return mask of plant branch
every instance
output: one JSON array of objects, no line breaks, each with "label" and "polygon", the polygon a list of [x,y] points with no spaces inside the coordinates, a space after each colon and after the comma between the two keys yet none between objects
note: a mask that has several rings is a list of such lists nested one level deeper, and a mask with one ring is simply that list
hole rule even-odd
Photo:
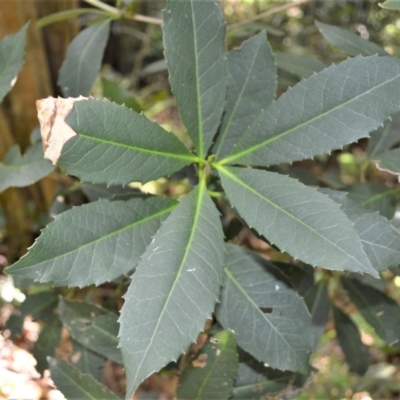
[{"label": "plant branch", "polygon": [[293,7],[295,7],[308,2],[312,0],[297,0],[295,2],[276,7],[265,12],[257,15],[246,20],[236,23],[229,25],[227,28],[228,31],[233,29],[250,23],[270,16],[279,12],[287,10]]},{"label": "plant branch", "polygon": [[108,13],[113,14],[111,15],[121,16],[121,11],[114,7],[108,5],[99,0],[83,0],[87,3],[92,5],[97,8],[105,11]]},{"label": "plant branch", "polygon": [[162,19],[146,16],[138,14],[131,15],[127,13],[125,13],[118,9],[102,2],[101,0],[84,0],[85,2],[90,4],[99,9],[116,16],[119,16],[137,21],[142,22],[158,25],[162,25],[163,22]]}]

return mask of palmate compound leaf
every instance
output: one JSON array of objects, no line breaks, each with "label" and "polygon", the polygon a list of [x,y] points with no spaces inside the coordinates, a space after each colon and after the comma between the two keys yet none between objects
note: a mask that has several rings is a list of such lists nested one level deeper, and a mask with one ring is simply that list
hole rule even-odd
[{"label": "palmate compound leaf", "polygon": [[161,223],[176,206],[176,200],[156,197],[122,200],[106,199],[71,209],[55,217],[54,221],[48,225],[27,254],[7,270],[9,274],[28,277],[40,282],[49,282],[59,286],[77,286],[81,287],[110,281],[133,270]]},{"label": "palmate compound leaf", "polygon": [[74,340],[96,353],[99,354],[116,362],[122,364],[122,357],[120,349],[118,347],[118,328],[117,315],[97,305],[81,301],[72,301],[64,299],[60,299],[59,304],[59,313],[60,319],[66,327]]},{"label": "palmate compound leaf", "polygon": [[204,326],[206,319],[210,317],[218,297],[223,274],[224,254],[223,233],[219,214],[206,190],[205,183],[201,182],[190,194],[186,196],[164,222],[143,255],[127,292],[119,321],[121,325],[119,335],[127,376],[127,399],[130,399],[140,382],[152,373],[158,370],[169,362],[178,358],[196,338]]},{"label": "palmate compound leaf", "polygon": [[265,166],[300,160],[329,152],[364,137],[379,126],[394,113],[400,109],[400,60],[393,57],[359,57],[344,61],[338,65],[334,65],[301,82],[286,92],[266,110],[259,115],[246,131],[230,155],[219,163],[223,164],[243,164]]},{"label": "palmate compound leaf", "polygon": [[127,184],[133,181],[147,182],[168,175],[197,160],[172,133],[167,132],[155,123],[125,107],[104,100],[86,99],[81,97],[77,99],[55,99],[49,98],[38,102],[38,110],[45,150],[45,156],[62,167],[70,174],[77,176],[82,180],[94,183],[104,183],[108,185]]},{"label": "palmate compound leaf", "polygon": [[336,191],[324,189],[320,189],[321,192],[328,195],[334,201],[341,205],[341,209],[354,224],[354,227],[357,232],[362,244],[365,253],[369,259],[372,266],[376,271],[383,271],[396,266],[400,264],[400,233],[387,219],[381,216],[376,212],[372,212],[364,209],[359,205],[348,197],[346,192]]},{"label": "palmate compound leaf", "polygon": [[55,168],[50,161],[43,158],[43,152],[42,143],[38,142],[29,147],[22,156],[18,145],[13,146],[8,152],[2,162],[0,162],[0,193],[10,187],[22,187],[27,186],[36,182],[47,175],[55,169]]},{"label": "palmate compound leaf", "polygon": [[231,244],[227,244],[227,251],[224,283],[220,303],[217,307],[216,312],[217,319],[225,329],[230,329],[235,332],[238,345],[258,360],[269,364],[272,368],[303,372],[308,372],[308,360],[312,347],[312,331],[311,318],[304,301],[287,282],[277,267],[252,252]]},{"label": "palmate compound leaf", "polygon": [[214,151],[219,159],[229,154],[233,147],[240,138],[242,134],[260,112],[268,107],[274,99],[277,85],[276,76],[276,67],[273,54],[267,40],[265,30],[256,35],[242,44],[241,48],[230,51],[227,56],[228,75],[227,90],[227,99],[220,129]]},{"label": "palmate compound leaf", "polygon": [[51,373],[51,377],[57,387],[65,396],[69,400],[100,400],[98,399],[107,400],[120,400],[120,398],[106,387],[87,374],[83,373],[77,368],[63,360],[59,360],[49,357],[48,361]]},{"label": "palmate compound leaf", "polygon": [[195,146],[197,153],[200,157],[205,157],[220,123],[221,116],[224,110],[226,89],[226,58],[224,48],[224,38],[225,24],[222,17],[220,6],[217,1],[179,0],[168,0],[164,15],[163,33],[165,54],[170,74],[170,80],[173,93],[177,101],[182,119]]},{"label": "palmate compound leaf", "polygon": [[364,39],[360,36],[349,31],[338,27],[329,25],[318,21],[314,21],[316,26],[328,42],[351,55],[356,56],[358,55],[369,56],[377,54],[381,56],[388,56],[389,54],[380,46],[374,43]]},{"label": "palmate compound leaf", "polygon": [[351,222],[341,210],[339,205],[313,188],[308,187],[286,176],[271,172],[247,168],[223,167],[218,167],[220,173],[222,184],[230,201],[250,227],[254,228],[268,240],[279,247],[281,251],[286,251],[294,257],[312,265],[334,270],[341,270],[368,273],[374,276],[378,276],[377,272],[371,265],[363,249],[358,235]]},{"label": "palmate compound leaf", "polygon": [[179,385],[177,391],[177,400],[202,400],[211,399],[226,400],[230,398],[234,382],[236,378],[238,370],[238,355],[236,347],[236,342],[234,333],[228,330],[220,332],[209,338],[207,343],[202,347],[194,358],[190,360],[188,364],[182,372],[179,381]]},{"label": "palmate compound leaf", "polygon": [[79,33],[69,45],[63,64],[59,72],[58,83],[65,97],[77,97],[80,95],[88,95],[100,70],[104,52],[109,35],[111,19],[106,19],[93,24]]},{"label": "palmate compound leaf", "polygon": [[29,24],[27,22],[16,34],[7,36],[0,41],[0,103],[4,97],[11,89],[14,82],[23,65],[26,40],[26,34]]}]

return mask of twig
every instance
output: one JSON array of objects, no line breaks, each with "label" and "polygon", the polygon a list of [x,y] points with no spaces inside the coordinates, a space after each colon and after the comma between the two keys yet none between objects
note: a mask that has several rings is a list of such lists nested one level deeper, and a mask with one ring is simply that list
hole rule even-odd
[{"label": "twig", "polygon": [[254,21],[262,19],[270,16],[279,12],[284,11],[293,7],[295,7],[308,2],[312,0],[299,0],[292,3],[276,7],[263,13],[257,15],[246,20],[236,23],[232,24],[227,27],[227,30],[231,30],[238,27],[248,24]]},{"label": "twig", "polygon": [[146,16],[138,14],[131,15],[123,12],[117,8],[111,6],[106,4],[99,0],[84,0],[85,2],[90,4],[97,8],[98,8],[112,15],[121,16],[128,19],[132,19],[138,21],[152,24],[161,25],[163,23],[162,19]]},{"label": "twig", "polygon": [[[137,21],[149,23],[151,24],[162,25],[163,21],[163,20],[158,18],[146,16],[138,14],[134,14],[131,18]],[[125,17],[127,16],[125,15],[124,15]]]}]

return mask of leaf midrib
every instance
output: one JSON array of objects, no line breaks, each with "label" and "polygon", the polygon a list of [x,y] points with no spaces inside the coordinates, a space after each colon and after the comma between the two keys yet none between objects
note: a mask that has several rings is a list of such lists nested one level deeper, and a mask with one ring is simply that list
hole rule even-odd
[{"label": "leaf midrib", "polygon": [[[176,206],[175,204],[167,208],[157,212],[123,227],[113,231],[97,239],[84,244],[84,245],[80,246],[69,251],[52,258],[45,260],[28,267],[24,267],[23,270],[27,270],[31,268],[36,268],[48,262],[54,262],[58,259],[69,255],[74,252],[79,251],[87,247],[102,241],[110,237],[121,233],[126,230],[133,228],[134,226],[142,224],[148,221],[156,218],[172,211]],[[8,270],[10,271],[12,269],[12,265]]]},{"label": "leaf midrib", "polygon": [[199,192],[198,194],[196,208],[193,220],[192,228],[190,234],[182,260],[178,269],[173,283],[160,314],[156,325],[153,330],[153,333],[148,344],[145,352],[137,369],[137,371],[132,381],[135,382],[140,372],[142,366],[153,343],[158,327],[162,320],[165,312],[168,306],[173,293],[177,285],[189,253],[191,249],[191,245],[193,241],[196,228],[199,220],[203,194],[206,189],[206,183],[202,180],[199,184]]},{"label": "leaf midrib", "polygon": [[196,88],[197,109],[198,117],[198,133],[197,131],[198,138],[199,156],[203,158],[204,156],[203,130],[202,116],[201,99],[200,89],[199,74],[198,48],[196,32],[195,12],[193,8],[193,0],[189,0],[191,9],[191,15],[193,31],[194,52],[195,64]]},{"label": "leaf midrib", "polygon": [[[257,150],[262,147],[274,142],[289,134],[318,120],[336,111],[345,107],[349,104],[358,100],[364,96],[376,90],[385,85],[389,84],[399,78],[400,74],[397,74],[395,77],[369,89],[354,97],[322,113],[299,124],[279,134],[275,135],[270,138],[230,156],[227,157],[219,162],[221,166],[231,162]],[[249,133],[248,129],[241,141],[248,137]],[[269,108],[262,112],[259,116],[266,112],[268,112]],[[281,99],[279,99],[269,107],[277,103]],[[238,147],[240,143],[239,141]]]},{"label": "leaf midrib", "polygon": [[[130,145],[118,142],[114,142],[110,140],[100,138],[92,136],[82,133],[78,133],[77,137],[81,137],[85,139],[95,141],[112,146],[120,147],[125,148],[131,151],[134,151],[151,154],[151,155],[160,156],[178,159],[185,160],[189,160],[193,162],[199,162],[199,159],[202,163],[204,161],[195,156],[188,152],[188,155],[168,152],[164,152],[159,150],[155,150],[137,147]],[[75,135],[72,139],[76,137]]]},{"label": "leaf midrib", "polygon": [[[218,169],[234,181],[262,199],[274,207],[278,210],[302,225],[314,233],[319,236],[324,240],[329,243],[337,249],[342,253],[351,258],[355,260],[357,264],[362,266],[362,270],[367,271],[371,274],[371,270],[366,270],[363,264],[359,264],[361,263],[351,255],[347,253],[342,249],[332,242],[328,240],[328,239],[313,228],[276,204],[248,185],[238,177],[230,172],[225,168],[219,166]],[[376,271],[374,269],[372,273],[376,275]],[[360,243],[361,249],[363,245]]]}]

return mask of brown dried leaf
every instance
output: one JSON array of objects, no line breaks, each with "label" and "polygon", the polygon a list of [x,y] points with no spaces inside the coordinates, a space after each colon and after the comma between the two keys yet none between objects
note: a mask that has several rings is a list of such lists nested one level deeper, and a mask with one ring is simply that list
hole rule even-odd
[{"label": "brown dried leaf", "polygon": [[81,96],[77,98],[57,98],[49,97],[45,99],[37,100],[36,104],[38,112],[38,118],[40,123],[43,142],[44,153],[44,157],[50,160],[55,165],[60,157],[63,146],[69,139],[76,135],[76,133],[65,121],[66,118],[70,113],[73,107],[75,101],[87,100],[88,98]]}]

